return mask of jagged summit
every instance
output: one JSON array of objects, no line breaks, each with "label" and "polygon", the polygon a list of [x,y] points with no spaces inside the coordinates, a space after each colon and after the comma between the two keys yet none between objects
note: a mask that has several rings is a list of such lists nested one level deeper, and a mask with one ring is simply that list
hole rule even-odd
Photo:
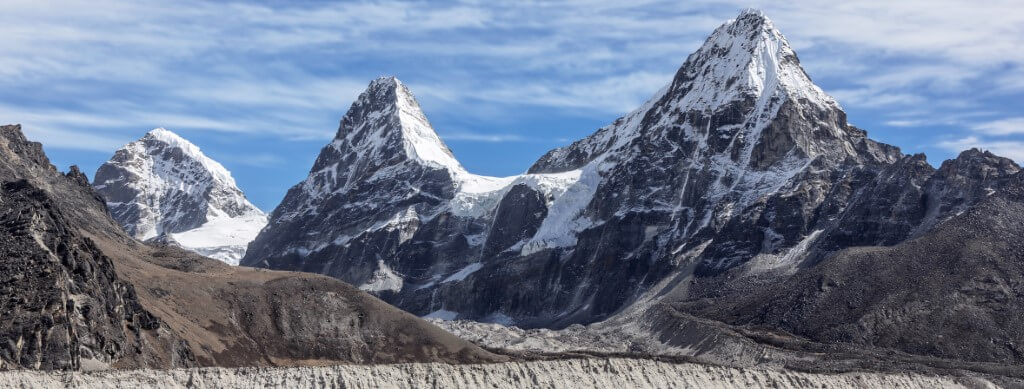
[{"label": "jagged summit", "polygon": [[358,152],[367,158],[397,162],[404,159],[461,172],[463,168],[449,149],[436,134],[410,90],[398,79],[392,75],[373,80],[362,94],[356,99],[343,119],[332,146],[340,152]]},{"label": "jagged summit", "polygon": [[180,149],[186,155],[202,164],[204,168],[218,180],[234,186],[236,185],[234,180],[229,171],[218,162],[206,156],[199,147],[177,134],[162,127],[157,127],[145,134],[139,141],[154,141],[161,142],[171,147]]},{"label": "jagged summit", "polygon": [[[879,146],[867,140],[864,132],[849,125],[839,104],[813,83],[801,66],[798,57],[785,38],[762,12],[750,8],[718,27],[695,52],[688,56],[671,82],[640,107],[590,136],[565,147],[553,150],[539,160],[529,171],[539,173],[577,169],[591,162],[602,163],[632,158],[635,142],[653,142],[681,137],[696,144],[693,152],[715,159],[714,165],[735,165],[735,169],[794,171],[799,165],[822,155],[835,162],[849,157],[890,162],[900,155],[895,148]],[[803,116],[812,120],[799,122]]]},{"label": "jagged summit", "polygon": [[801,67],[798,58],[786,39],[767,17],[760,10],[746,9],[735,19],[728,21],[714,31],[697,52],[691,55],[677,73],[673,88],[685,90],[684,99],[678,103],[688,107],[713,111],[741,97],[770,98],[785,94],[794,98],[802,98],[819,105],[837,106],[835,101],[814,84]]},{"label": "jagged summit", "polygon": [[193,143],[164,128],[155,128],[137,141],[128,144],[116,152],[112,158],[98,169],[93,186],[106,200],[112,216],[132,235],[142,240],[155,239],[166,242],[175,242],[194,251],[236,265],[248,243],[266,222],[266,215],[247,200],[226,168],[208,157]]}]

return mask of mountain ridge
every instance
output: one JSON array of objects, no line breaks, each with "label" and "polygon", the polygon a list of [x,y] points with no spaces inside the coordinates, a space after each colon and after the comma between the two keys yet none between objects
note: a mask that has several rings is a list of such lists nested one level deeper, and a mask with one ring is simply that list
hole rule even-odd
[{"label": "mountain ridge", "polygon": [[[642,204],[624,204],[614,191],[599,194],[599,186],[620,176],[613,170],[632,161],[646,158],[651,181],[667,179],[686,189],[689,173],[709,175],[702,184],[714,192],[712,201],[690,206],[681,203],[694,200],[664,198],[676,215],[661,216],[679,220],[679,212],[688,212],[681,239],[690,239],[710,224],[714,210],[708,203],[733,197],[738,207],[745,207],[808,168],[822,169],[846,163],[851,154],[864,155],[863,163],[887,163],[902,156],[897,149],[868,140],[862,131],[848,126],[839,105],[810,82],[784,37],[758,12],[747,11],[717,29],[697,52],[689,56],[671,83],[640,108],[568,147],[549,152],[523,175],[500,178],[477,176],[466,172],[457,162],[399,170],[399,165],[410,152],[393,140],[389,157],[371,159],[384,143],[373,143],[373,151],[356,155],[360,132],[376,125],[381,133],[408,134],[401,119],[383,123],[366,121],[402,111],[398,95],[412,96],[393,76],[373,80],[342,120],[335,140],[322,150],[307,180],[292,189],[271,217],[273,221],[261,237],[272,236],[276,244],[256,240],[251,247],[262,254],[244,258],[243,264],[334,274],[351,273],[343,278],[358,284],[372,277],[405,275],[402,284],[413,282],[420,291],[462,270],[484,266],[476,259],[485,251],[489,256],[512,252],[527,256],[574,246],[581,232],[637,208],[650,208],[648,198],[631,200]],[[402,230],[397,239],[399,246],[439,215],[451,215],[459,220],[445,227],[465,237],[447,241],[451,256],[467,258],[452,266],[434,259],[403,269],[356,252],[358,265],[349,262],[344,246],[367,230]],[[516,196],[532,197],[545,216],[522,218],[513,225],[534,232],[529,236],[505,237],[503,230],[493,230],[491,215],[514,200],[505,196],[516,188]],[[384,173],[388,179],[403,182],[397,190],[379,190],[378,195],[355,200],[341,199],[336,192],[351,189],[355,169]],[[334,216],[319,213],[346,213],[347,219],[365,220],[339,237],[327,242],[287,233],[290,225],[318,236],[324,233],[305,224],[331,224]],[[809,115],[805,110],[824,109],[825,120],[809,126],[774,126],[764,120],[777,116],[784,105],[796,120]],[[376,209],[351,213],[344,207],[363,207],[367,204],[408,204],[395,209]],[[672,177],[650,173],[686,163],[686,176],[667,172]],[[836,145],[811,149],[813,136],[829,140]],[[286,247],[284,260],[274,258],[275,244]],[[664,154],[679,162],[653,161],[651,154]],[[447,151],[436,135],[428,144]],[[419,189],[397,198],[406,185]],[[587,209],[595,203],[611,204],[602,210]],[[717,171],[701,172],[700,166],[710,166]],[[685,155],[708,154],[700,160]],[[790,237],[787,245],[796,245],[796,237]],[[348,263],[340,267],[332,257]]]},{"label": "mountain ridge", "polygon": [[[713,32],[699,50],[689,56],[669,84],[639,108],[571,145],[546,153],[524,175],[486,179],[443,166],[405,163],[401,160],[371,161],[370,179],[354,183],[331,180],[368,163],[349,165],[351,149],[324,148],[312,175],[291,190],[242,260],[245,265],[321,273],[351,282],[408,311],[425,317],[482,321],[522,327],[560,329],[572,325],[636,320],[668,298],[680,299],[681,315],[698,313],[689,300],[723,301],[723,307],[747,294],[823,265],[833,253],[858,246],[890,246],[927,234],[938,225],[985,201],[992,191],[1009,190],[1019,168],[1012,160],[970,151],[936,169],[921,156],[905,155],[896,147],[869,139],[866,132],[850,124],[843,109],[811,82],[785,38],[761,12],[745,11]],[[372,88],[368,88],[343,118],[338,134],[351,134],[354,127],[381,125],[361,119]],[[662,338],[698,339],[668,330]],[[903,349],[908,343],[888,344]],[[315,191],[304,185],[318,183]]]},{"label": "mountain ridge", "polygon": [[0,369],[80,370],[212,366],[302,366],[327,363],[380,363],[442,361],[450,363],[500,361],[506,358],[486,352],[340,281],[317,275],[267,271],[233,266],[172,246],[148,245],[130,236],[108,213],[105,202],[76,167],[63,175],[50,163],[40,144],[24,138],[20,125],[0,126],[0,249],[3,253],[0,299],[5,318],[0,324],[0,334],[9,341],[0,342]]}]

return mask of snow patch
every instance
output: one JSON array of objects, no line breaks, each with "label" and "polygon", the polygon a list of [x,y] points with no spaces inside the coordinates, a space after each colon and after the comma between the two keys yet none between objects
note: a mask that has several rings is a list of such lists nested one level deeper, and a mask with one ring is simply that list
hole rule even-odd
[{"label": "snow patch", "polygon": [[444,279],[441,283],[457,282],[462,281],[471,274],[481,269],[483,266],[481,263],[477,262],[468,265]]},{"label": "snow patch", "polygon": [[376,292],[387,291],[400,292],[403,286],[403,277],[386,265],[383,260],[379,260],[377,269],[368,281],[358,287],[365,291]]},{"label": "snow patch", "polygon": [[455,171],[464,171],[461,165],[432,128],[413,95],[398,79],[393,77],[389,80],[395,83],[396,99],[396,105],[398,112],[398,116],[403,132],[403,143],[406,150],[410,155],[426,163]]},{"label": "snow patch", "polygon": [[224,217],[212,219],[200,227],[184,232],[170,234],[171,238],[185,248],[232,265],[237,265],[245,253],[248,245],[258,234],[267,223],[267,216],[262,214],[250,214],[238,218]]},{"label": "snow patch", "polygon": [[593,221],[581,214],[590,203],[601,181],[600,175],[595,164],[589,164],[580,172],[577,180],[565,190],[563,194],[552,202],[548,211],[548,215],[542,222],[536,233],[521,249],[521,254],[525,256],[549,248],[573,246],[577,241],[577,236],[580,232],[593,225]]},{"label": "snow patch", "polygon": [[824,230],[816,230],[802,239],[799,243],[788,249],[784,253],[776,254],[759,254],[745,264],[746,269],[744,275],[757,275],[777,270],[789,274],[795,272],[798,264],[804,259],[811,244],[812,244]]}]

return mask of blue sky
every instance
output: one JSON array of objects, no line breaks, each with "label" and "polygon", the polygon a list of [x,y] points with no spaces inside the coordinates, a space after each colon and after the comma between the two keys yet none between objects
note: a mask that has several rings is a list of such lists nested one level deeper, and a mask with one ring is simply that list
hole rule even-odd
[{"label": "blue sky", "polygon": [[761,8],[792,43],[812,79],[841,102],[853,123],[876,139],[899,146],[907,153],[925,152],[934,165],[968,147],[982,147],[1024,162],[1024,12],[1015,1],[849,1],[827,6],[817,1],[618,1],[310,2],[88,1],[77,2],[4,0],[0,7],[0,123],[22,123],[29,138],[43,142],[53,162],[63,169],[74,163],[90,174],[122,145],[161,125],[183,135],[231,170],[243,191],[260,207],[271,211],[290,186],[303,179],[321,147],[329,141],[350,103],[373,77],[395,74],[411,87],[437,131],[470,172],[503,176],[522,172],[545,151],[585,136],[635,107],[668,82],[678,67],[715,27],[747,7]]}]

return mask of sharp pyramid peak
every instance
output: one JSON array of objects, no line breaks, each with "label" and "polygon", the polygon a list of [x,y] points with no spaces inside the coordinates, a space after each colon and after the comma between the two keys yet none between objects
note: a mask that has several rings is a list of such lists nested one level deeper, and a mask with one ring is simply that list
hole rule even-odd
[{"label": "sharp pyramid peak", "polygon": [[768,27],[772,27],[770,19],[766,15],[762,10],[754,8],[745,8],[740,12],[736,18],[730,20],[729,23],[734,22],[738,20],[745,20],[755,22],[764,23],[768,23]]},{"label": "sharp pyramid peak", "polygon": [[[701,147],[720,153],[726,148],[741,147],[739,151],[729,151],[730,158],[740,158],[736,162],[746,166],[751,158],[760,162],[765,159],[752,156],[762,135],[785,104],[793,103],[794,109],[831,113],[841,108],[836,101],[815,85],[804,71],[793,49],[764,13],[755,9],[745,9],[735,18],[725,22],[715,29],[698,49],[688,56],[670,83],[656,93],[641,106],[591,136],[564,148],[557,149],[542,157],[529,171],[534,172],[561,171],[602,159],[609,151],[622,149],[633,139],[644,134],[660,134],[660,131],[647,131],[646,126],[661,126],[669,115],[682,114],[682,121],[691,126],[690,134],[708,133],[714,124],[717,139],[740,139],[744,142],[731,142],[708,146],[707,138],[701,141]],[[845,120],[845,114],[839,112],[836,121]],[[798,136],[801,142],[812,137]],[[655,122],[648,119],[661,118]]]},{"label": "sharp pyramid peak", "polygon": [[[752,8],[747,8],[742,11],[734,18],[728,20],[719,27],[711,36],[715,36],[721,33],[732,35],[734,39],[764,40],[772,36],[777,36],[784,43],[789,44],[786,40],[763,11]],[[759,36],[757,32],[762,32],[766,34]]]},{"label": "sharp pyramid peak", "polygon": [[[355,139],[386,139],[396,131],[396,135],[400,136],[403,149],[407,156],[421,162],[461,172],[463,168],[432,127],[422,110],[419,103],[407,86],[394,76],[385,76],[372,80],[365,91],[361,93],[343,119],[334,143],[339,146],[349,140],[348,144],[363,143]],[[363,146],[378,147],[384,146],[386,142],[371,142]],[[372,137],[365,136],[371,133],[376,135]]]},{"label": "sharp pyramid peak", "polygon": [[801,66],[796,54],[785,37],[759,9],[745,9],[735,18],[724,23],[713,32],[699,49],[689,56],[677,74],[673,87],[686,89],[685,103],[693,108],[714,110],[743,96],[778,96],[783,95],[799,98],[821,106],[839,106],[812,82]]},{"label": "sharp pyramid peak", "polygon": [[388,93],[392,91],[395,91],[404,85],[396,76],[381,76],[371,81],[363,93],[369,93],[374,95],[379,94]]},{"label": "sharp pyramid peak", "polygon": [[371,81],[365,90],[359,97],[359,100],[368,99],[374,99],[386,105],[391,104],[410,103],[415,110],[420,110],[419,104],[407,86],[395,76],[381,76]]},{"label": "sharp pyramid peak", "polygon": [[744,9],[740,11],[739,17],[742,17],[747,15],[751,15],[764,18],[765,16],[764,12],[759,9],[750,7]]}]

